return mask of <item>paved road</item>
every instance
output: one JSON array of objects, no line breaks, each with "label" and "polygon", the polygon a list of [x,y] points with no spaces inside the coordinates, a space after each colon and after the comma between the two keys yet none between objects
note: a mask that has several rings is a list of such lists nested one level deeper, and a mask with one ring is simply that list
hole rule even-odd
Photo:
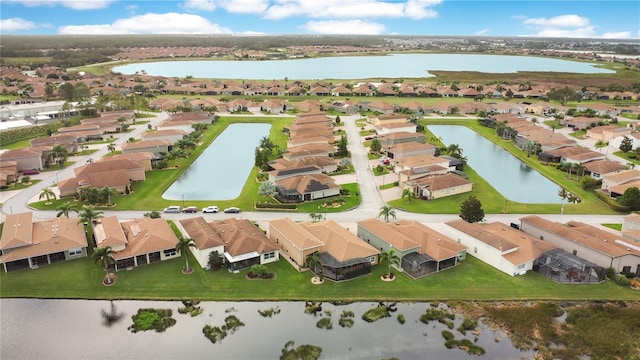
[{"label": "paved road", "polygon": [[[327,214],[327,219],[331,219],[344,224],[354,224],[360,220],[377,217],[380,209],[385,203],[381,195],[372,172],[366,151],[359,134],[360,130],[356,123],[360,115],[341,116],[341,120],[344,122],[354,167],[356,172],[356,180],[359,184],[362,203],[355,209],[343,212]],[[105,155],[107,151],[105,147],[90,155],[79,159],[71,166],[56,173],[52,172],[50,176],[38,183],[22,191],[5,202],[2,207],[2,215],[33,210],[26,205],[34,198],[38,196],[42,189],[55,183],[57,176],[60,180],[73,175],[73,168],[83,165],[89,157],[96,159]],[[309,214],[303,213],[251,212],[243,212],[239,214],[202,214],[206,219],[213,220],[234,217],[243,217],[259,222],[263,222],[284,217],[288,217],[296,221],[310,220]],[[612,223],[621,223],[623,215],[560,215],[560,209],[557,214],[542,215],[552,221],[565,222],[571,220],[576,220],[591,224]],[[396,209],[396,215],[398,219],[414,220],[424,223],[442,223],[459,218],[457,214],[420,214],[406,212]],[[104,211],[105,216],[117,215],[121,220],[128,220],[142,217],[145,212],[159,209],[148,209],[139,211]],[[529,214],[489,214],[485,217],[487,222],[499,221],[504,223],[519,222],[518,219]],[[120,145],[126,142],[129,137],[138,137],[146,130],[146,126],[140,126],[132,132],[117,140],[115,144]],[[34,219],[44,219],[55,217],[57,211],[34,211]],[[164,218],[176,220],[186,218],[193,217],[193,214],[163,214]],[[162,113],[150,120],[151,125],[156,125],[168,117],[167,113]],[[355,226],[349,230],[356,230]]]}]

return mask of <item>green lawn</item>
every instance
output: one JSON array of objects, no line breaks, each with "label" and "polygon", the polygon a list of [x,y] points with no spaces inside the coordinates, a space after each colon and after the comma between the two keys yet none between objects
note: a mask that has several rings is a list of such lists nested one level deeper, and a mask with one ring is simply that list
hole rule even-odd
[{"label": "green lawn", "polygon": [[639,158],[633,158],[629,156],[631,155],[635,155],[635,151],[626,152],[626,153],[622,151],[615,151],[613,154],[625,160],[630,163],[637,165],[640,164],[640,161],[637,159]]},{"label": "green lawn", "polygon": [[191,259],[190,263],[195,266],[195,272],[187,276],[180,273],[185,259],[178,258],[117,273],[118,278],[114,286],[106,287],[100,282],[105,273],[89,257],[52,265],[43,266],[36,270],[24,270],[0,274],[0,296],[4,298],[20,297],[37,298],[170,300],[177,299],[192,299],[214,301],[283,301],[287,300],[356,301],[393,300],[397,301],[498,300],[640,300],[640,293],[608,281],[602,284],[590,285],[560,285],[533,272],[523,276],[512,277],[500,272],[469,255],[459,266],[415,281],[402,273],[394,282],[382,282],[379,277],[388,270],[385,265],[374,266],[372,274],[348,282],[338,283],[327,281],[320,286],[310,284],[312,273],[295,271],[285,259],[267,266],[276,272],[275,280],[253,281],[244,279],[245,271],[235,275],[224,270],[215,272],[203,270]]}]

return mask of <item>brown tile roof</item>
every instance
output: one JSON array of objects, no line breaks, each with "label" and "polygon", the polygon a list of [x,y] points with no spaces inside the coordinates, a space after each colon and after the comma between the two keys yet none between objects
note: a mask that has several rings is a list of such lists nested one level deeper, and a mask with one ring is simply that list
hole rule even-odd
[{"label": "brown tile roof", "polygon": [[336,159],[326,156],[311,156],[307,157],[290,160],[282,159],[277,159],[268,163],[271,167],[277,170],[302,167],[314,165],[320,167],[337,165]]},{"label": "brown tile roof", "polygon": [[401,251],[406,251],[413,248],[419,249],[420,245],[417,241],[401,232],[398,230],[396,223],[390,222],[385,223],[377,219],[368,219],[357,222],[357,225],[374,234],[381,239],[388,243],[395,248]]},{"label": "brown tile roof", "polygon": [[[26,224],[23,226],[32,226],[32,232],[31,243],[27,246],[12,249],[11,251],[5,251],[4,255],[0,258],[0,262],[7,262],[64,251],[72,249],[87,247],[86,237],[82,223],[79,223],[77,218],[68,219],[63,217]],[[11,217],[15,215],[7,215],[7,222]]]},{"label": "brown tile roof", "polygon": [[435,191],[465,185],[473,183],[465,179],[458,175],[451,173],[446,174],[442,175],[437,174],[423,177],[410,181],[421,187],[426,187],[431,191]]},{"label": "brown tile roof", "polygon": [[323,250],[327,252],[334,258],[340,262],[357,258],[366,258],[377,255],[381,252],[360,239],[352,233],[332,220],[314,223],[306,222],[301,224],[308,232],[325,244]]},{"label": "brown tile roof", "polygon": [[306,229],[289,218],[281,218],[283,219],[272,220],[269,222],[270,226],[276,229],[281,233],[286,236],[289,241],[298,249],[303,250],[318,247],[322,247],[323,243]]},{"label": "brown tile roof", "polygon": [[303,175],[295,176],[277,181],[276,184],[286,189],[296,189],[299,194],[306,194],[311,192],[339,187],[335,182],[335,181],[332,177],[322,174],[310,174],[308,175]]},{"label": "brown tile roof", "polygon": [[120,146],[124,150],[130,150],[143,148],[158,147],[170,146],[172,145],[170,141],[162,139],[157,139],[153,140],[143,140],[138,142],[130,143],[126,143]]},{"label": "brown tile roof", "polygon": [[640,171],[635,169],[629,169],[627,170],[622,170],[612,174],[608,174],[602,177],[606,180],[611,181],[617,183],[621,183],[635,179],[640,178]]},{"label": "brown tile roof", "polygon": [[507,239],[497,235],[488,228],[480,224],[474,223],[469,223],[461,219],[457,219],[446,223],[448,225],[504,253],[505,252],[517,248],[517,245]]},{"label": "brown tile roof", "polygon": [[631,249],[624,245],[616,242],[616,240],[622,237],[612,233],[592,227],[592,226],[577,222],[571,222],[566,225],[556,222],[551,221],[536,215],[531,215],[521,218],[520,220],[527,223],[550,232],[565,239],[579,244],[612,257],[620,257],[631,253],[640,256],[640,250]]},{"label": "brown tile roof", "polygon": [[102,217],[94,227],[94,233],[96,240],[97,247],[105,247],[109,246],[113,248],[121,247],[127,245],[127,239],[121,226],[117,216]]},{"label": "brown tile roof", "polygon": [[588,162],[584,164],[585,168],[591,172],[595,172],[601,174],[606,174],[621,170],[625,168],[625,166],[619,162],[613,161],[606,159],[602,160],[597,160]]},{"label": "brown tile roof", "polygon": [[35,157],[40,157],[42,153],[28,149],[24,148],[26,149],[22,149],[10,150],[0,153],[0,160],[17,159]]},{"label": "brown tile roof", "polygon": [[335,151],[335,147],[327,143],[318,143],[316,144],[312,144],[304,145],[288,148],[287,151],[290,155],[297,156],[307,155],[308,156],[312,156],[315,154],[330,153]]},{"label": "brown tile roof", "polygon": [[193,239],[198,249],[203,250],[220,246],[224,246],[224,242],[205,219],[201,216],[179,220],[179,222],[187,233],[189,237]]},{"label": "brown tile roof", "polygon": [[427,150],[435,148],[435,146],[431,144],[426,143],[410,142],[405,142],[407,143],[402,143],[391,146],[388,150],[391,151],[398,152],[396,151],[403,152],[419,150]]},{"label": "brown tile roof", "polygon": [[74,172],[77,177],[81,177],[86,176],[93,173],[101,173],[114,171],[119,170],[130,170],[141,169],[145,168],[138,162],[130,159],[113,159],[109,160],[94,161],[95,162],[80,166],[74,169]]},{"label": "brown tile roof", "polygon": [[254,252],[261,254],[277,251],[278,249],[266,236],[258,227],[246,219],[236,219],[232,218],[214,222],[210,225],[225,243],[225,251],[234,257],[237,256]]},{"label": "brown tile roof", "polygon": [[114,254],[113,258],[117,260],[169,249],[174,249],[178,241],[176,236],[165,219],[160,218],[154,219],[145,217],[131,221],[122,222],[121,225],[127,238],[127,245],[125,249]]},{"label": "brown tile roof", "polygon": [[187,133],[182,130],[176,129],[167,129],[163,130],[149,131],[143,133],[141,136],[143,139],[146,138],[150,138],[167,136],[178,135],[187,135],[185,134]]},{"label": "brown tile roof", "polygon": [[32,220],[33,214],[31,211],[23,213],[8,215],[5,220],[0,241],[0,250],[5,250],[30,245],[32,240]]},{"label": "brown tile roof", "polygon": [[[424,137],[424,134],[419,133],[415,132],[401,131],[382,135],[380,136],[380,140],[389,139],[394,140],[412,138],[420,137]],[[399,125],[403,127],[407,125],[407,124],[402,123],[400,124],[392,124],[381,126],[387,128],[391,127],[391,125]]]}]

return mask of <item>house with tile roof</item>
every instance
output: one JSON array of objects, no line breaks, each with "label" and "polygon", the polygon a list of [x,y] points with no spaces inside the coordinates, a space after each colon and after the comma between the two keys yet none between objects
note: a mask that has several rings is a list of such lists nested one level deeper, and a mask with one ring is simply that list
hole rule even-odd
[{"label": "house with tile roof", "polygon": [[139,152],[150,152],[156,154],[165,153],[165,154],[170,152],[174,144],[168,140],[164,139],[153,139],[151,140],[145,140],[134,142],[129,142],[121,145],[122,152],[123,154]]},{"label": "house with tile roof", "polygon": [[383,222],[377,219],[369,219],[358,222],[357,236],[383,252],[393,248],[401,260],[400,266],[402,270],[415,279],[457,266],[466,256],[466,247],[429,227],[417,221],[402,220],[391,222]]},{"label": "house with tile roof", "polygon": [[386,133],[382,135],[378,136],[378,138],[383,148],[391,147],[391,146],[402,143],[410,142],[425,143],[425,134],[412,131],[398,131],[396,132]]},{"label": "house with tile roof", "polygon": [[126,188],[130,186],[132,182],[144,181],[146,179],[145,168],[140,162],[129,159],[104,159],[80,166],[74,169],[75,176],[59,181],[58,186],[61,197],[70,196],[76,194],[80,188],[90,186],[98,188],[110,187],[122,194],[126,193]]},{"label": "house with tile roof", "polygon": [[600,180],[602,177],[625,169],[625,165],[621,164],[620,162],[614,161],[607,159],[602,160],[597,160],[588,162],[583,164],[585,168],[585,174],[589,175],[595,179]]},{"label": "house with tile roof", "polygon": [[587,147],[579,146],[571,146],[550,150],[542,152],[539,157],[548,161],[553,162],[570,163],[575,164],[586,163],[592,161],[605,160],[606,155],[596,151],[594,151]]},{"label": "house with tile roof", "polygon": [[337,171],[338,166],[338,162],[334,158],[326,156],[312,156],[291,160],[287,160],[283,158],[274,160],[269,163],[269,167],[274,170],[281,170],[293,168],[297,168],[307,166],[317,166],[321,168],[323,173],[331,173]]},{"label": "house with tile roof", "polygon": [[497,222],[488,224],[470,223],[460,219],[448,222],[438,229],[450,238],[465,246],[468,254],[475,257],[510,276],[523,275],[528,271],[533,269],[535,261],[549,251],[555,249],[556,246],[530,235],[517,230],[507,225]]},{"label": "house with tile roof", "polygon": [[606,126],[598,126],[587,130],[586,136],[593,139],[597,140],[601,140],[605,142],[609,142],[612,138],[626,136],[631,134],[632,130],[631,128],[625,126],[609,125]]},{"label": "house with tile roof", "polygon": [[606,193],[610,194],[611,197],[618,197],[622,195],[627,188],[640,186],[640,171],[635,169],[627,169],[608,174],[602,177],[602,181],[601,190]]},{"label": "house with tile roof", "polygon": [[177,141],[184,139],[187,135],[186,131],[179,129],[160,129],[162,130],[148,131],[141,134],[142,141],[161,140],[165,140],[174,145]]},{"label": "house with tile roof", "polygon": [[322,265],[323,277],[336,281],[342,281],[351,279],[371,273],[371,266],[379,263],[379,255],[380,251],[359,238],[354,234],[334,221],[330,220],[315,222],[317,223],[307,222],[302,223],[299,225],[324,245],[319,253],[319,258]]},{"label": "house with tile roof", "polygon": [[34,151],[30,149],[17,149],[15,150],[8,150],[0,153],[0,162],[4,163],[9,162],[15,162],[17,171],[31,170],[33,169],[42,170],[43,166],[42,152]]},{"label": "house with tile roof", "polygon": [[296,176],[300,176],[314,174],[320,174],[323,172],[321,167],[314,165],[305,165],[297,167],[291,167],[283,169],[279,169],[273,170],[268,172],[269,181],[274,182],[288,178]]},{"label": "house with tile roof", "polygon": [[550,243],[572,254],[596,264],[605,269],[612,268],[619,272],[633,272],[640,276],[640,243],[625,237],[622,232],[599,228],[581,222],[571,221],[565,224],[554,222],[536,215],[530,215],[520,219],[521,224],[520,229],[530,235]]},{"label": "house with tile roof", "polygon": [[429,143],[409,142],[404,142],[385,148],[386,156],[387,156],[395,161],[408,157],[422,155],[435,155],[437,148],[433,145]]},{"label": "house with tile roof", "polygon": [[279,260],[279,250],[259,228],[247,219],[240,219],[230,218],[224,220],[211,222],[210,226],[219,237],[225,245],[224,252],[225,261],[229,270],[234,271],[245,269],[257,264],[268,264]]},{"label": "house with tile roof", "polygon": [[219,235],[214,230],[211,226],[211,223],[208,222],[201,216],[178,220],[178,226],[183,236],[194,240],[195,248],[190,248],[191,252],[201,267],[204,268],[209,269],[209,257],[212,252],[217,251],[220,256],[223,256],[225,248],[225,243]]},{"label": "house with tile roof", "polygon": [[322,251],[324,244],[311,233],[299,224],[287,217],[280,219],[269,221],[269,226],[268,237],[280,250],[280,257],[287,260],[299,271],[305,267],[307,257],[313,253]]},{"label": "house with tile roof", "polygon": [[114,252],[113,257],[115,261],[113,267],[115,271],[119,271],[174,258],[179,256],[175,248],[178,239],[165,219],[160,218],[154,219],[144,217],[130,221],[119,222],[116,216],[99,218],[94,225],[94,232],[96,236],[96,246],[101,247],[110,246]]},{"label": "house with tile roof", "polygon": [[341,187],[335,183],[335,179],[324,174],[309,174],[307,175],[299,175],[286,178],[276,182],[276,198],[282,202],[299,202],[310,201],[340,195]]},{"label": "house with tile roof", "polygon": [[327,157],[335,151],[335,146],[328,143],[316,143],[312,144],[304,145],[293,147],[288,148],[282,157],[286,160],[293,160],[302,158],[306,157],[317,156],[322,156]]},{"label": "house with tile roof", "polygon": [[[411,179],[401,183],[403,189],[407,188],[411,190],[417,198],[431,200],[455,195],[472,191],[473,183],[470,181],[456,174],[452,173],[441,174],[436,171],[432,171],[431,174],[422,177],[414,176]],[[428,171],[431,169],[428,168],[421,171]]]},{"label": "house with tile roof", "polygon": [[400,132],[404,132],[415,133],[417,129],[417,125],[408,121],[403,123],[402,122],[394,123],[382,124],[375,127],[377,134],[382,135],[395,133]]},{"label": "house with tile roof", "polygon": [[0,249],[1,253],[0,260],[5,272],[9,272],[22,269],[33,269],[49,264],[81,258],[87,256],[87,240],[83,225],[77,218],[69,219],[62,217],[41,221],[33,221],[33,212],[24,212],[26,213],[10,214],[6,216],[0,241]]},{"label": "house with tile roof", "polygon": [[0,186],[7,186],[7,185],[18,181],[19,173],[17,167],[17,161],[0,161]]}]

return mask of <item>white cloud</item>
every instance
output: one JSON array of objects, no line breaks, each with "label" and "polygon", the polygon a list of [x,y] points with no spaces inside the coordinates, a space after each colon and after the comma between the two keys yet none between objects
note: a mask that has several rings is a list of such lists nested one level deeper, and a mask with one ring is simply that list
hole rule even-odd
[{"label": "white cloud", "polygon": [[481,30],[477,31],[473,34],[475,35],[478,36],[484,36],[488,34],[489,34],[490,30],[491,29],[483,29]]},{"label": "white cloud", "polygon": [[550,37],[573,38],[593,38],[597,37],[593,26],[588,27],[573,29],[552,29],[542,30],[533,35],[528,35],[526,36],[543,37]]},{"label": "white cloud", "polygon": [[383,34],[387,27],[382,24],[360,21],[362,20],[348,20],[344,21],[310,21],[301,27],[309,32],[319,34],[352,34],[375,35]]},{"label": "white cloud", "polygon": [[529,25],[533,25],[549,27],[585,27],[589,25],[589,19],[572,14],[568,15],[563,15],[550,18],[529,18],[524,21],[524,24]]},{"label": "white cloud", "polygon": [[377,17],[398,18],[408,18],[417,19],[438,17],[438,13],[430,8],[441,3],[441,0],[411,0],[395,2],[382,1],[378,0],[276,0],[276,3],[268,8],[265,14],[265,18],[276,20],[291,17],[297,17],[302,16],[314,18],[373,18]]},{"label": "white cloud", "polygon": [[20,18],[10,18],[8,19],[0,19],[0,33],[5,32],[11,32],[16,31],[29,30],[35,28],[36,24],[30,21]]},{"label": "white cloud", "polygon": [[125,9],[129,11],[134,11],[138,9],[138,5],[134,4],[132,4],[125,7]]},{"label": "white cloud", "polygon": [[213,11],[217,8],[216,7],[215,1],[211,0],[187,0],[183,5],[183,9],[190,11]]},{"label": "white cloud", "polygon": [[231,13],[258,14],[261,14],[265,12],[269,5],[269,0],[219,0],[219,6]]},{"label": "white cloud", "polygon": [[18,3],[28,7],[47,6],[55,6],[59,5],[65,7],[76,10],[85,10],[102,9],[108,7],[109,4],[114,2],[116,0],[2,0],[7,2]]},{"label": "white cloud", "polygon": [[632,38],[631,32],[627,31],[622,31],[618,32],[609,32],[605,33],[600,36],[601,38],[614,39],[628,39]]},{"label": "white cloud", "polygon": [[231,34],[232,30],[212,23],[208,20],[200,16],[192,14],[170,13],[160,14],[150,13],[117,20],[111,24],[87,25],[77,25],[60,27],[58,32],[61,34]]}]

